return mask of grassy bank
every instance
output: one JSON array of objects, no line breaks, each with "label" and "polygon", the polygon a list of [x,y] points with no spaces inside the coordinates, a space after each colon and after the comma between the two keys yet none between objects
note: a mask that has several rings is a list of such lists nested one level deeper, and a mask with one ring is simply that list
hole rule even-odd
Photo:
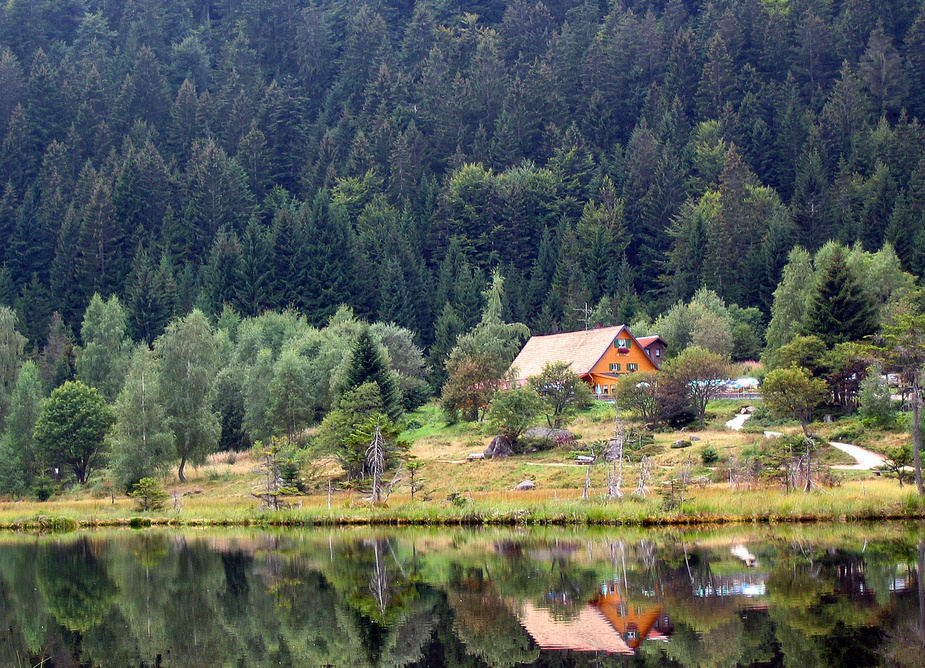
[{"label": "grassy bank", "polygon": [[393,495],[387,504],[375,507],[351,492],[332,495],[330,506],[326,495],[304,496],[298,506],[278,511],[260,511],[250,501],[204,497],[185,504],[180,511],[137,513],[129,500],[84,500],[76,503],[54,502],[25,502],[0,504],[0,527],[15,530],[65,530],[79,528],[129,526],[320,526],[365,524],[376,525],[598,525],[659,526],[696,524],[925,519],[925,507],[907,486],[901,490],[894,482],[881,480],[848,482],[835,489],[805,493],[771,489],[731,490],[722,484],[687,490],[683,500],[675,499],[676,507],[668,506],[664,497],[640,498],[631,494],[611,501],[599,494],[584,500],[578,490],[535,490],[527,492],[473,492],[438,501],[412,500],[404,495]]},{"label": "grassy bank", "polygon": [[[705,430],[658,433],[642,448],[628,451],[622,498],[606,499],[608,467],[600,462],[589,468],[576,462],[578,452],[600,452],[600,444],[613,433],[613,406],[599,403],[577,419],[572,429],[581,438],[573,445],[496,460],[468,461],[468,454],[483,451],[492,435],[483,424],[443,424],[437,407],[430,405],[412,415],[414,428],[405,433],[420,468],[416,471],[417,492],[412,500],[407,472],[385,504],[373,507],[362,492],[341,485],[341,473],[334,460],[313,462],[310,486],[314,492],[290,497],[288,509],[269,513],[252,494],[259,479],[253,453],[217,453],[204,467],[188,472],[188,480],[182,484],[172,475],[161,482],[170,496],[164,511],[139,513],[133,501],[112,490],[103,477],[87,487],[67,490],[45,502],[23,500],[0,502],[0,528],[19,530],[63,530],[81,527],[209,526],[454,525],[616,525],[637,526],[727,523],[838,521],[924,518],[925,508],[911,489],[868,472],[835,472],[840,484],[808,493],[790,492],[768,485],[752,489],[730,487],[723,463],[766,446],[762,434],[727,431],[723,425],[744,403],[725,400],[710,405],[711,422]],[[652,457],[652,474],[645,499],[634,495],[641,456]],[[834,449],[822,449],[815,460],[828,465],[851,463],[855,460]],[[535,483],[533,491],[514,491],[524,479]],[[677,482],[683,469],[691,483],[681,490]],[[709,449],[719,458],[707,465],[703,454]],[[590,483],[588,498],[582,498],[586,483]]]}]

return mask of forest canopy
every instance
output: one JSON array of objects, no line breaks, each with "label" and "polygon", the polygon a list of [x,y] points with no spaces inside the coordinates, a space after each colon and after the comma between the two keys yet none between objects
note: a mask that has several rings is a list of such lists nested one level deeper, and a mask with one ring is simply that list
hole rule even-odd
[{"label": "forest canopy", "polygon": [[322,327],[343,303],[368,322],[391,322],[412,332],[439,369],[457,337],[477,324],[492,270],[506,276],[504,317],[541,333],[579,329],[585,303],[594,308],[597,325],[652,319],[707,287],[729,306],[758,309],[765,326],[788,255],[797,243],[813,254],[831,239],[875,254],[889,241],[903,270],[921,276],[925,254],[925,136],[918,120],[925,105],[925,4],[913,1],[804,2],[640,0],[606,3],[504,1],[391,3],[353,0],[287,1],[16,0],[0,7],[0,271],[0,302],[15,309],[30,350],[40,352],[61,331],[77,332],[92,295],[119,296],[127,312],[127,333],[136,341],[154,342],[170,321],[198,307],[215,320],[227,305],[246,318],[289,307]]}]

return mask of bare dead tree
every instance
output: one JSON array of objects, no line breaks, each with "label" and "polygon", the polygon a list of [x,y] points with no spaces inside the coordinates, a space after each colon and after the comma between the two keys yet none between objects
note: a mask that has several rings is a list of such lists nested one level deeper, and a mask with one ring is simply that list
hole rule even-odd
[{"label": "bare dead tree", "polygon": [[640,467],[638,480],[636,489],[634,491],[635,495],[645,498],[648,495],[647,488],[651,478],[651,457],[644,455],[640,461]]},{"label": "bare dead tree", "polygon": [[387,607],[389,603],[389,581],[385,563],[382,543],[383,539],[374,539],[373,544],[375,559],[375,569],[370,575],[369,584],[369,588],[376,600],[380,615],[380,619],[384,618]]},{"label": "bare dead tree", "polygon": [[623,472],[625,437],[625,430],[621,421],[618,418],[615,428],[615,433],[613,437],[608,440],[605,452],[605,459],[610,465],[610,470],[608,473],[608,498],[612,500],[623,496],[621,489],[623,482]]},{"label": "bare dead tree", "polygon": [[366,454],[367,462],[373,478],[372,497],[371,499],[373,503],[380,503],[382,494],[381,485],[381,477],[384,469],[385,461],[385,440],[382,435],[380,427],[380,421],[377,416],[373,437],[367,449]]}]

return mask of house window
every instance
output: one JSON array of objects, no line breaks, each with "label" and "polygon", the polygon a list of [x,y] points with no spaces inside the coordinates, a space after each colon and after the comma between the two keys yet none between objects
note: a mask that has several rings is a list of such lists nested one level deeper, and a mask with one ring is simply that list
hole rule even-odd
[{"label": "house window", "polygon": [[609,370],[612,372],[617,372],[621,371],[621,363],[610,363],[609,366]]},{"label": "house window", "polygon": [[638,364],[636,363],[628,363],[627,366],[627,371],[632,372],[634,372],[638,370]]},{"label": "house window", "polygon": [[608,385],[604,385],[603,388],[603,394],[606,395],[608,394],[608,390],[609,386]]},{"label": "house window", "polygon": [[655,352],[656,357],[661,357],[661,349],[656,347]]},{"label": "house window", "polygon": [[614,346],[617,348],[631,348],[631,339],[625,339],[619,338],[621,339],[616,339]]}]

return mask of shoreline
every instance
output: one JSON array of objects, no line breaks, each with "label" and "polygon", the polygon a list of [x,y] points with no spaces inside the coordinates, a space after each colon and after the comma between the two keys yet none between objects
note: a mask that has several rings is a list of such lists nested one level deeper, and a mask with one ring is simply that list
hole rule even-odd
[{"label": "shoreline", "polygon": [[746,524],[846,523],[878,521],[903,522],[925,520],[925,504],[912,492],[903,496],[865,493],[859,498],[853,494],[842,494],[833,498],[833,492],[790,493],[762,490],[728,494],[718,500],[713,493],[693,497],[668,511],[655,500],[637,498],[576,500],[552,503],[538,500],[526,503],[470,501],[463,505],[404,503],[379,507],[358,504],[328,508],[317,506],[270,511],[215,505],[206,512],[195,512],[185,516],[157,512],[143,513],[126,507],[84,512],[66,506],[15,513],[8,506],[0,512],[0,532],[61,532],[113,528],[140,529],[158,527],[318,528],[367,526],[376,527],[468,527],[491,526],[656,527]]}]

